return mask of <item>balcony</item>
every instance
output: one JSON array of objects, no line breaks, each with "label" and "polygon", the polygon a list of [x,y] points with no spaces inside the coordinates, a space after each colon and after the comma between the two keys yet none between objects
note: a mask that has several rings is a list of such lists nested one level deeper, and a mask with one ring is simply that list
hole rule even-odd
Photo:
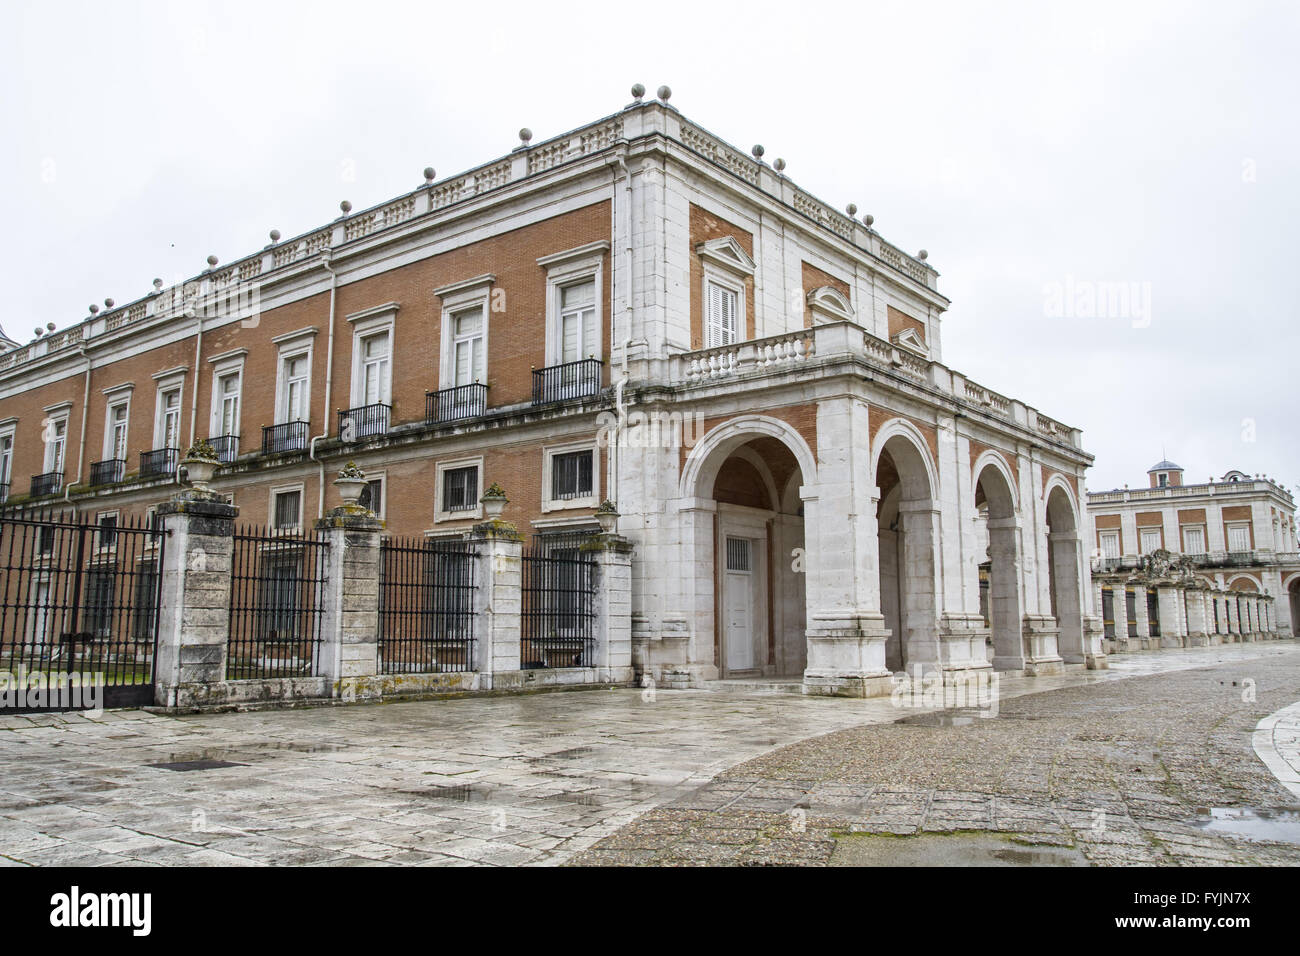
[{"label": "balcony", "polygon": [[93,487],[118,483],[124,480],[127,462],[123,459],[116,458],[95,462],[91,464],[89,483]]},{"label": "balcony", "polygon": [[426,423],[431,425],[472,418],[483,415],[486,411],[487,385],[474,383],[426,393]]},{"label": "balcony", "polygon": [[305,451],[309,442],[309,422],[295,421],[269,426],[263,426],[263,435],[262,448],[263,454],[272,454]]},{"label": "balcony", "polygon": [[10,491],[10,482],[6,481],[4,482],[0,482],[0,503],[4,503],[8,499]]},{"label": "balcony", "polygon": [[50,472],[41,475],[33,476],[31,482],[31,496],[36,497],[58,493],[61,487],[63,476],[63,472]]},{"label": "balcony", "polygon": [[235,435],[212,436],[206,439],[216,452],[218,459],[224,464],[231,464],[237,459],[238,453],[239,436]]},{"label": "balcony", "polygon": [[140,477],[143,479],[161,477],[171,478],[176,475],[179,459],[179,450],[174,448],[162,448],[140,453]]},{"label": "balcony", "polygon": [[532,404],[537,405],[594,395],[600,391],[603,363],[596,359],[586,359],[560,365],[533,370],[533,389]]},{"label": "balcony", "polygon": [[354,442],[384,435],[388,431],[391,415],[391,406],[383,403],[375,403],[338,412],[338,428],[340,437],[343,442]]}]

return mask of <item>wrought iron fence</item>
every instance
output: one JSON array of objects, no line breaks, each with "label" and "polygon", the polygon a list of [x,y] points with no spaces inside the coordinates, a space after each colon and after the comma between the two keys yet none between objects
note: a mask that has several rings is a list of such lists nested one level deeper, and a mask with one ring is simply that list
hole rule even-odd
[{"label": "wrought iron fence", "polygon": [[238,449],[239,435],[224,435],[207,438],[207,442],[213,447],[219,460],[224,464],[234,463],[238,456]]},{"label": "wrought iron fence", "polygon": [[49,472],[39,475],[33,476],[31,480],[31,496],[36,497],[54,494],[60,490],[63,478],[63,472]]},{"label": "wrought iron fence", "polygon": [[576,398],[595,394],[600,391],[603,363],[597,359],[586,359],[554,366],[533,370],[533,387],[532,404],[539,404]]},{"label": "wrought iron fence", "polygon": [[391,406],[382,402],[338,411],[338,429],[342,442],[352,442],[385,434],[389,429],[391,413]]},{"label": "wrought iron fence", "polygon": [[267,528],[237,528],[233,539],[230,624],[226,674],[228,680],[316,676],[319,672],[324,600],[329,542],[314,532],[285,532]]},{"label": "wrought iron fence", "polygon": [[521,668],[592,667],[595,639],[595,608],[596,564],[582,546],[590,538],[590,532],[536,535],[524,552],[522,561]]},{"label": "wrought iron fence", "polygon": [[263,426],[263,454],[271,454],[305,450],[309,439],[309,422],[293,421],[270,426]]},{"label": "wrought iron fence", "polygon": [[62,675],[95,676],[104,689],[103,706],[138,706],[153,702],[153,667],[159,621],[159,586],[167,539],[164,531],[140,519],[125,517],[110,527],[82,518],[4,515],[0,520],[0,667],[11,675],[38,674],[58,684]]},{"label": "wrought iron fence", "polygon": [[140,453],[140,478],[165,476],[170,477],[176,474],[179,460],[179,451],[174,448],[162,448]]},{"label": "wrought iron fence", "polygon": [[122,459],[110,459],[92,463],[90,470],[90,486],[98,486],[117,483],[122,481],[125,475],[126,461]]},{"label": "wrought iron fence", "polygon": [[439,540],[387,538],[381,544],[379,607],[378,664],[380,674],[466,672],[474,670],[475,615],[474,610],[474,571],[476,552],[472,544],[462,539]]},{"label": "wrought iron fence", "polygon": [[426,393],[426,424],[438,424],[481,416],[486,412],[487,386],[479,383],[474,383]]}]

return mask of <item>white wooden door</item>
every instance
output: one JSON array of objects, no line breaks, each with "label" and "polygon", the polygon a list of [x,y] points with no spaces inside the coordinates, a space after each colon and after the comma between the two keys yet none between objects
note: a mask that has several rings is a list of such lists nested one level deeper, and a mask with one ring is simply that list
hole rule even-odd
[{"label": "white wooden door", "polygon": [[751,539],[725,536],[724,609],[723,615],[727,671],[747,670],[754,667],[754,627],[755,600],[753,551]]}]

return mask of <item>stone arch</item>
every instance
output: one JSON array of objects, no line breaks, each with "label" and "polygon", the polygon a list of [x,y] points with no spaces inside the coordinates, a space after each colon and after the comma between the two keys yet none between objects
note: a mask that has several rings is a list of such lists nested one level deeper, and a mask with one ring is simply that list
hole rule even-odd
[{"label": "stone arch", "polygon": [[[1233,590],[1245,593],[1263,593],[1262,587],[1260,581],[1252,575],[1245,573],[1237,573],[1229,577],[1226,583],[1227,590]],[[1238,582],[1244,582],[1251,587],[1237,587]]]},{"label": "stone arch", "polygon": [[993,642],[993,666],[1000,670],[1022,670],[1025,665],[1023,630],[1023,603],[1021,583],[1021,538],[1018,516],[1018,502],[1015,485],[1010,468],[999,454],[990,450],[979,455],[974,466],[972,485],[976,508],[982,496],[987,516],[988,545],[987,556],[979,555],[979,563],[987,572],[987,591],[981,583],[986,624],[991,629]]},{"label": "stone arch", "polygon": [[1067,484],[1058,474],[1044,488],[1047,537],[1050,609],[1059,629],[1058,650],[1065,663],[1086,663],[1083,629],[1083,591],[1081,549],[1082,541],[1078,507]]},{"label": "stone arch", "polygon": [[907,500],[938,497],[939,489],[938,472],[925,437],[913,423],[901,418],[894,418],[884,423],[873,438],[871,466],[873,475],[878,475],[881,458],[891,440],[901,438],[912,447],[924,470],[925,486],[919,484],[920,475],[913,469],[908,469],[909,481],[904,487],[904,493],[908,496]]},{"label": "stone arch", "polygon": [[[717,425],[696,444],[687,457],[679,482],[679,493],[683,498],[708,497],[712,492],[713,483],[719,470],[731,451],[760,436],[773,437],[783,442],[796,457],[805,485],[816,481],[816,458],[798,431],[788,423],[780,419],[762,415],[741,415]],[[723,448],[728,454],[714,455]]]}]

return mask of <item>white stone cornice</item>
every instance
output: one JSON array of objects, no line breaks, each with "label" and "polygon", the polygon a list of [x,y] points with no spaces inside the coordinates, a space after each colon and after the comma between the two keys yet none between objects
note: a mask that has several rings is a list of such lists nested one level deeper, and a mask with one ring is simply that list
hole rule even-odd
[{"label": "white stone cornice", "polygon": [[732,272],[752,276],[756,270],[756,264],[734,237],[727,236],[697,244],[696,251],[701,258]]},{"label": "white stone cornice", "polygon": [[159,381],[165,379],[185,376],[189,370],[189,366],[177,366],[172,368],[157,372],[152,375],[152,380]]},{"label": "white stone cornice", "polygon": [[345,317],[347,322],[352,323],[389,314],[395,314],[400,308],[400,304],[394,300],[387,303],[369,308],[350,314]]},{"label": "white stone cornice", "polygon": [[548,268],[575,260],[602,257],[611,249],[611,243],[606,240],[599,240],[566,250],[537,258],[537,264],[544,268]]},{"label": "white stone cornice", "polygon": [[245,358],[249,353],[248,348],[237,348],[209,357],[207,361],[210,363],[215,364],[239,358]]},{"label": "white stone cornice", "polygon": [[103,395],[108,396],[124,392],[134,391],[135,383],[129,381],[101,389]]},{"label": "white stone cornice", "polygon": [[464,280],[433,290],[433,295],[444,298],[473,290],[485,286],[494,284],[496,280],[495,274],[488,273]]},{"label": "white stone cornice", "polygon": [[271,338],[271,343],[275,345],[279,345],[297,340],[303,338],[316,336],[319,332],[319,327],[315,326],[311,326],[277,336]]}]

